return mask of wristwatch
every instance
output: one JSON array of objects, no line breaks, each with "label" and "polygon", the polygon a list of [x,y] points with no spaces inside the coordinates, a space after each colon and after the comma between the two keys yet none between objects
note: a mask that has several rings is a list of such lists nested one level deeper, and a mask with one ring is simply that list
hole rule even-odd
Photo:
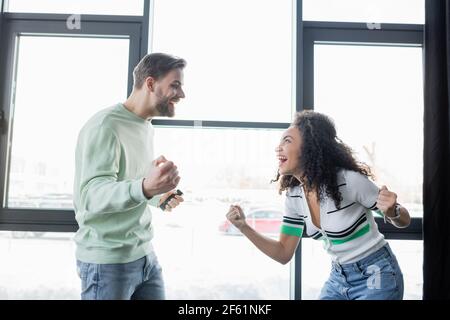
[{"label": "wristwatch", "polygon": [[397,202],[395,205],[394,211],[395,215],[392,217],[390,217],[385,214],[383,215],[385,224],[387,219],[388,220],[391,222],[399,219],[401,215],[400,210],[401,207],[400,206]]},{"label": "wristwatch", "polygon": [[392,217],[387,217],[391,220],[395,220],[399,219],[401,215],[400,210],[401,207],[400,206],[397,202],[395,205],[395,210],[394,208],[395,215]]}]

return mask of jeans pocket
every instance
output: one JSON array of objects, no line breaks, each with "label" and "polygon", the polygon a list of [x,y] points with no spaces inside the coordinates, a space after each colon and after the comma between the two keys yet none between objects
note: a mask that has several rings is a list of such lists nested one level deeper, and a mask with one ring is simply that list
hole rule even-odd
[{"label": "jeans pocket", "polygon": [[87,270],[90,264],[79,261],[77,261],[77,273],[79,277],[81,280],[85,280],[86,278]]},{"label": "jeans pocket", "polygon": [[144,269],[144,278],[147,279],[157,274],[162,274],[162,268],[155,253],[152,252],[146,256],[146,265]]},{"label": "jeans pocket", "polygon": [[383,257],[378,259],[370,264],[365,266],[362,271],[362,275],[366,280],[368,289],[381,289],[385,290],[390,289],[395,289],[398,287],[397,280],[397,274],[396,269],[394,265],[394,261],[388,257]]},{"label": "jeans pocket", "polygon": [[85,271],[86,267],[86,263],[82,262],[77,260],[77,272],[78,278],[83,279],[85,273],[86,273]]}]

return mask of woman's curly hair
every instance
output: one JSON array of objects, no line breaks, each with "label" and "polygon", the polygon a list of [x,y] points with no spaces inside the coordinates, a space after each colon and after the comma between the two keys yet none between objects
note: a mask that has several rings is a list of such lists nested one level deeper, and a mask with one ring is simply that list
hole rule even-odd
[{"label": "woman's curly hair", "polygon": [[[337,172],[341,169],[351,170],[362,174],[369,177],[373,177],[369,167],[365,164],[355,160],[352,149],[341,141],[337,136],[335,126],[332,120],[324,114],[312,111],[303,111],[296,114],[295,119],[291,125],[296,127],[300,131],[300,135],[302,139],[299,158],[299,171],[302,175],[300,178],[307,193],[316,190],[319,201],[322,201],[326,195],[332,198],[337,208],[339,208],[343,197],[339,191],[337,180]],[[279,181],[279,194],[289,188],[300,185],[300,181],[291,175],[281,175],[278,173],[275,181]]]}]

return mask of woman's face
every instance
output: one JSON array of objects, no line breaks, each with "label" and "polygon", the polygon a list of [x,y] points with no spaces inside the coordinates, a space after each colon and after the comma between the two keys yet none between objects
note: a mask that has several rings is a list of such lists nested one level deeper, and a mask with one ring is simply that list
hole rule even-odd
[{"label": "woman's face", "polygon": [[295,127],[289,127],[283,134],[279,144],[275,151],[278,159],[279,159],[279,175],[293,175],[298,174],[299,166],[299,162],[301,143],[301,138],[299,130]]}]

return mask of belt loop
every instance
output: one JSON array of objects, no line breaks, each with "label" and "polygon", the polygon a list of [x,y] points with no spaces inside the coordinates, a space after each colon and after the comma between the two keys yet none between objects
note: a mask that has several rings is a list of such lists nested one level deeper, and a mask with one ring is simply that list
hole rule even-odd
[{"label": "belt loop", "polygon": [[364,269],[364,265],[360,264],[359,262],[355,262],[354,264],[354,268],[356,272],[362,273]]},{"label": "belt loop", "polygon": [[392,257],[392,253],[390,252],[392,252],[389,246],[389,243],[387,243],[384,247],[384,248],[390,257],[391,255]]},{"label": "belt loop", "polygon": [[332,264],[332,268],[334,271],[338,271],[336,263],[333,261]]}]

